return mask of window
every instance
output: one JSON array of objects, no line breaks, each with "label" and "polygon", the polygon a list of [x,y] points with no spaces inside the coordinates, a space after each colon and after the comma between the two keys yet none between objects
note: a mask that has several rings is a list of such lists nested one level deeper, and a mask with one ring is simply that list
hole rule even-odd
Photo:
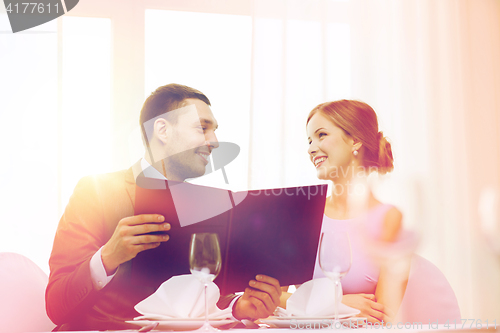
[{"label": "window", "polygon": [[[0,137],[4,159],[0,165],[0,201],[9,203],[0,213],[0,219],[8,231],[0,234],[0,251],[11,251],[25,254],[46,271],[55,229],[77,181],[84,176],[127,168],[144,154],[138,126],[139,112],[146,97],[159,86],[174,82],[188,85],[203,91],[212,102],[212,110],[219,123],[218,140],[236,143],[241,148],[239,156],[225,168],[231,189],[265,188],[318,182],[306,154],[305,120],[308,110],[318,102],[350,95],[350,53],[349,2],[289,0],[271,5],[259,0],[190,2],[152,0],[125,2],[114,0],[87,0],[59,19],[21,33],[0,33],[0,59],[3,65],[0,77]],[[223,173],[219,170],[210,175],[191,181],[201,184],[225,187]],[[7,14],[0,12],[0,31],[10,31]]]},{"label": "window", "polygon": [[[170,83],[184,84],[202,91],[211,101],[213,113],[220,126],[216,132],[219,141],[235,142],[241,149],[238,157],[225,168],[231,189],[245,189],[247,185],[248,167],[251,55],[252,24],[250,16],[158,10],[146,10],[145,49],[146,53],[145,82],[147,96],[158,87]],[[220,170],[190,182],[201,184],[219,186],[224,186],[224,178]]]},{"label": "window", "polygon": [[62,17],[62,105],[61,126],[59,140],[61,147],[61,162],[60,169],[62,189],[61,197],[62,207],[65,207],[78,180],[86,175],[110,172],[112,155],[111,92],[111,23],[109,19],[102,18]]}]

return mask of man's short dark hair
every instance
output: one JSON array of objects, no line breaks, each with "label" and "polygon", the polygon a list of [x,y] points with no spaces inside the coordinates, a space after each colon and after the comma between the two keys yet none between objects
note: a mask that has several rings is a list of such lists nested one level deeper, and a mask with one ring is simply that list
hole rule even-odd
[{"label": "man's short dark hair", "polygon": [[211,105],[209,100],[202,92],[190,87],[178,84],[167,84],[169,85],[162,86],[156,89],[145,101],[140,113],[140,123],[144,140],[147,146],[149,146],[148,134],[152,129],[147,129],[144,125],[147,121],[165,113],[179,108],[184,100],[191,98],[200,100],[204,102],[208,105]]}]

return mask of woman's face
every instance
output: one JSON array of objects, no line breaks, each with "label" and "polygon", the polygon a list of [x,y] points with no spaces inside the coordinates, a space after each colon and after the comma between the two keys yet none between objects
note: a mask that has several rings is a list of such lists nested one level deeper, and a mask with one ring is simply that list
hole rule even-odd
[{"label": "woman's face", "polygon": [[344,178],[350,176],[353,171],[350,168],[354,150],[353,139],[320,112],[316,112],[307,125],[307,132],[309,144],[308,152],[310,156],[311,162],[315,165],[317,172],[318,179],[332,180],[340,177]]}]

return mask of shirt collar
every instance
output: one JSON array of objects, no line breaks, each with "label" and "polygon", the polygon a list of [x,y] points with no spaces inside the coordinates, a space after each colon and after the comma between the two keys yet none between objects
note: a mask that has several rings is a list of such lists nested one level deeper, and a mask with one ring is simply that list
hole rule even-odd
[{"label": "shirt collar", "polygon": [[143,173],[144,176],[148,178],[158,179],[163,180],[167,180],[167,178],[157,170],[144,158],[142,158],[141,161],[141,166]]}]

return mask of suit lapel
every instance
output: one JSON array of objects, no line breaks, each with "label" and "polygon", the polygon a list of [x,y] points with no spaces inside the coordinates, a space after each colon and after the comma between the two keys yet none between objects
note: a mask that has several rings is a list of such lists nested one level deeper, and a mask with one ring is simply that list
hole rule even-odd
[{"label": "suit lapel", "polygon": [[130,168],[126,171],[124,176],[125,180],[125,187],[129,197],[132,205],[135,210],[135,201],[136,183],[135,179],[142,173],[141,160],[139,160]]}]

